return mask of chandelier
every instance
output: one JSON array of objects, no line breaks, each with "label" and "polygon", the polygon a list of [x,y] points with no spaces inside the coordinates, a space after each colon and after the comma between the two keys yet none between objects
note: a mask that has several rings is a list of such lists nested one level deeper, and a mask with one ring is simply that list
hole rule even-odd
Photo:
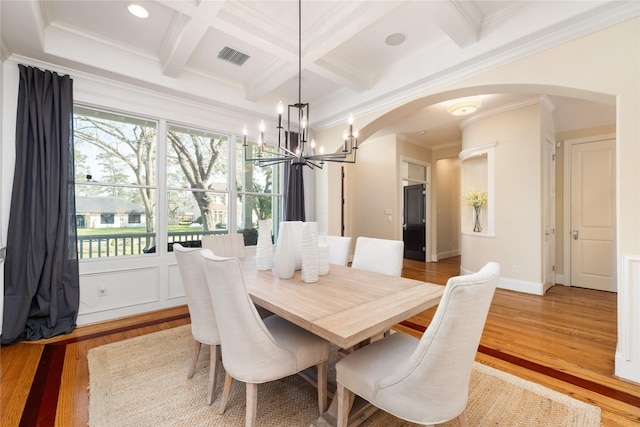
[{"label": "chandelier", "polygon": [[277,106],[277,146],[268,146],[264,140],[265,122],[261,121],[259,127],[260,134],[257,143],[257,152],[249,154],[247,140],[247,125],[243,129],[243,137],[244,157],[246,162],[252,162],[257,165],[263,167],[285,162],[321,169],[326,162],[355,163],[356,158],[358,130],[353,126],[353,116],[349,115],[347,128],[343,133],[342,150],[335,153],[324,153],[323,147],[317,147],[313,138],[309,141],[309,103],[301,103],[301,0],[298,0],[299,5],[298,94],[298,103],[288,105],[286,125],[286,132],[283,126],[284,104],[280,101]]}]

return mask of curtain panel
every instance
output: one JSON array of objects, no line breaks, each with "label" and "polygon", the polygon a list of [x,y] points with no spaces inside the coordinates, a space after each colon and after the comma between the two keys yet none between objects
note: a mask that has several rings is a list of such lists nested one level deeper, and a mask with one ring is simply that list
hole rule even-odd
[{"label": "curtain panel", "polygon": [[[284,184],[285,188],[284,195],[284,221],[305,221],[304,191],[303,172],[304,165],[292,162],[284,162]],[[295,152],[298,146],[298,133],[290,132],[287,144],[290,151]]]},{"label": "curtain panel", "polygon": [[79,282],[76,237],[74,182],[73,110],[72,81],[68,75],[64,76],[19,64],[20,75],[16,127],[16,159],[7,237],[2,344],[6,345],[23,340],[36,340],[70,332],[75,328],[79,304]]}]

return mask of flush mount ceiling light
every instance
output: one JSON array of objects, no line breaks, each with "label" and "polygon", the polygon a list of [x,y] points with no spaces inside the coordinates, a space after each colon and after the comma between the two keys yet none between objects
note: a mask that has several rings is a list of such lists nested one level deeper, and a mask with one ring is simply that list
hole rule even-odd
[{"label": "flush mount ceiling light", "polygon": [[458,116],[471,114],[475,112],[480,108],[481,104],[479,100],[465,100],[459,101],[454,102],[447,107],[447,111],[454,116]]},{"label": "flush mount ceiling light", "polygon": [[394,33],[392,34],[391,34],[385,38],[385,43],[389,46],[396,46],[401,44],[405,41],[407,37],[405,34],[401,33]]},{"label": "flush mount ceiling light", "polygon": [[127,6],[128,11],[133,15],[139,18],[144,19],[148,18],[149,16],[149,12],[142,6],[138,4],[132,3]]}]

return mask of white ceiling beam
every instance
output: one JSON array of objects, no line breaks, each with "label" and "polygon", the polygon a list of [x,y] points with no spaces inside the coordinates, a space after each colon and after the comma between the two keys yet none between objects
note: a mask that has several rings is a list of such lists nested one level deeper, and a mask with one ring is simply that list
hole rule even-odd
[{"label": "white ceiling beam", "polygon": [[[189,16],[181,12],[176,11],[170,27],[164,40],[160,52],[160,58],[163,74],[172,77],[178,77],[181,72],[209,28],[215,20],[215,18],[224,4],[223,2],[201,2],[198,6],[190,10]],[[171,6],[173,2],[168,2],[167,5]]]},{"label": "white ceiling beam", "polygon": [[484,17],[474,1],[454,0],[447,1],[436,1],[416,2],[425,12],[425,16],[427,16],[455,43],[462,49],[478,42],[483,19]]},{"label": "white ceiling beam", "polygon": [[[302,68],[310,71],[340,85],[345,86],[358,92],[362,92],[370,88],[370,83],[365,70],[354,71],[348,67],[342,66],[339,62],[328,59],[326,55],[365,28],[373,24],[403,3],[399,1],[389,2],[348,2],[340,2],[332,11],[331,16],[326,16],[321,19],[302,36],[303,45],[302,52]],[[259,99],[275,89],[297,74],[297,60],[294,68],[290,62],[286,64],[281,63],[279,67],[272,67],[269,72],[263,73],[260,79],[245,87],[246,99],[255,100]]]}]

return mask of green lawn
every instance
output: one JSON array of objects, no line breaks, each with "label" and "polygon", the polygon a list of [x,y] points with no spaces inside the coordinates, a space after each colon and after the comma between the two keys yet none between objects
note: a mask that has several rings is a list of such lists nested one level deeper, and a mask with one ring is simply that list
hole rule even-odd
[{"label": "green lawn", "polygon": [[[146,227],[125,227],[123,228],[97,228],[93,229],[89,228],[80,228],[76,231],[78,236],[94,236],[98,235],[121,234],[140,234],[147,233]],[[192,227],[188,225],[172,225],[168,227],[169,233],[176,232],[193,232],[202,231],[202,227]]]}]

